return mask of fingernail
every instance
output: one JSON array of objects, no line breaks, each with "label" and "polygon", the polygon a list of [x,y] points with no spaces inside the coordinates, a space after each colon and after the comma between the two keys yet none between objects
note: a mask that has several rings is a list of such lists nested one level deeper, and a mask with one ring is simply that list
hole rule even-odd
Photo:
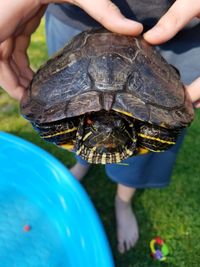
[{"label": "fingernail", "polygon": [[163,29],[159,26],[157,25],[155,26],[151,29],[145,33],[144,34],[145,39],[147,36],[147,38],[150,37],[156,37],[160,36],[163,32]]}]

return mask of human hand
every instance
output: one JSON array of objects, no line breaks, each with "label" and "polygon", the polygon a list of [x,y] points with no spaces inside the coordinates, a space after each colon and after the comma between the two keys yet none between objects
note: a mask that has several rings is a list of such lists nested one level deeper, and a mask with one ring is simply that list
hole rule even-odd
[{"label": "human hand", "polygon": [[[165,42],[169,40],[173,37],[189,22],[196,17],[200,18],[200,1],[194,0],[177,0],[158,22],[154,27],[144,34],[144,39],[151,44],[160,44]],[[195,107],[200,108],[200,77],[199,77],[189,85],[185,86],[188,92]]]},{"label": "human hand", "polygon": [[19,1],[11,0],[9,1],[0,1],[0,85],[9,95],[18,100],[20,100],[22,96],[24,91],[27,87],[31,80],[34,72],[30,69],[27,53],[27,49],[29,45],[31,35],[35,30],[39,24],[45,9],[45,6],[39,3],[39,1],[33,1],[21,0]]}]

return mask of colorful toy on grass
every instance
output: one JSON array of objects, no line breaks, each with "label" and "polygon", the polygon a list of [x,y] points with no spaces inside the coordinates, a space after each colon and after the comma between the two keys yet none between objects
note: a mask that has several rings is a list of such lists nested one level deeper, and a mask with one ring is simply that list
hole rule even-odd
[{"label": "colorful toy on grass", "polygon": [[154,259],[160,261],[165,261],[167,260],[167,256],[169,253],[168,247],[167,246],[164,242],[160,237],[155,237],[157,238],[152,239],[150,243],[151,254]]}]

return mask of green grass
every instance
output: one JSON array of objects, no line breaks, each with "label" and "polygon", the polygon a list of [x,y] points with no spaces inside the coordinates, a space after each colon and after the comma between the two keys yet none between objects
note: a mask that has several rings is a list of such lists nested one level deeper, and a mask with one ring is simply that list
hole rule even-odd
[{"label": "green grass", "polygon": [[[83,183],[98,211],[105,227],[110,242],[117,267],[149,267],[162,266],[185,267],[200,267],[200,218],[199,214],[200,196],[199,191],[200,187],[199,183],[200,173],[200,155],[199,151],[200,145],[200,114],[198,110],[195,120],[190,129],[179,154],[176,165],[173,172],[172,181],[169,187],[165,189],[160,189],[138,190],[133,204],[140,226],[140,239],[135,249],[122,256],[117,253],[116,248],[115,226],[113,200],[115,193],[116,185],[107,179],[103,166],[96,166],[92,167]],[[36,144],[45,149],[54,155],[68,167],[73,165],[75,161],[71,154],[41,140],[27,121],[20,116],[17,102],[9,97],[1,89],[0,94],[0,129],[26,139]],[[29,53],[32,64],[35,70],[46,60],[47,56],[44,35],[44,21],[33,37]],[[150,256],[149,247],[149,243],[151,239],[158,235],[165,239],[170,251],[170,255],[168,258],[168,264],[162,265],[158,262],[153,261]]]}]

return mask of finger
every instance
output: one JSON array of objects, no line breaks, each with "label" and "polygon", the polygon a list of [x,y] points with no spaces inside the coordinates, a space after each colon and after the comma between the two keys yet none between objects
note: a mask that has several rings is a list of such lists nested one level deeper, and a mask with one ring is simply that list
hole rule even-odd
[{"label": "finger", "polygon": [[14,44],[12,39],[10,38],[5,41],[1,43],[0,44],[0,60],[7,60],[9,59],[11,54],[12,54],[14,48]]},{"label": "finger", "polygon": [[20,74],[20,72],[17,66],[14,61],[14,60],[11,59],[10,62],[11,67],[13,71],[14,71],[16,76],[18,77]]},{"label": "finger", "polygon": [[23,33],[27,35],[28,33],[29,35],[33,33],[39,25],[42,18],[46,10],[47,6],[48,5],[43,5],[39,7],[37,7],[29,12],[29,13],[24,15],[19,24],[20,25],[16,25],[16,28],[13,34],[15,36],[17,36]]},{"label": "finger", "polygon": [[117,6],[110,1],[108,0],[94,0],[92,1],[88,0],[84,1],[84,7],[82,4],[83,1],[79,1],[76,2],[78,2],[81,8],[82,8],[91,16],[106,28],[109,30],[119,33],[124,34],[133,35],[137,35],[141,33],[143,29],[143,28],[142,24],[129,19],[125,18],[120,11]]},{"label": "finger", "polygon": [[39,25],[44,12],[47,6],[43,6],[43,7],[39,9],[36,15],[31,19],[29,21],[23,28],[23,30],[20,35],[15,38],[15,44],[13,54],[13,58],[20,72],[20,75],[27,80],[31,80],[33,77],[33,72],[30,67],[29,59],[27,54],[27,50],[30,43],[31,34],[36,30]]},{"label": "finger", "polygon": [[13,64],[11,56],[13,51],[13,43],[12,39],[9,39],[0,44],[0,85],[3,89],[7,91],[9,95],[10,95],[14,98],[19,99],[17,100],[21,99],[24,89],[19,83],[18,76],[19,78],[19,72],[17,69],[13,69]]},{"label": "finger", "polygon": [[145,37],[146,41],[152,44],[160,44],[167,41],[177,34],[176,33],[180,31],[190,20],[198,15],[200,11],[200,5],[199,1],[193,0],[190,1],[186,0],[177,0],[153,28],[144,34],[144,39]]},{"label": "finger", "polygon": [[57,2],[61,3],[66,2],[64,3],[69,2],[80,7],[81,8],[97,21],[106,28],[111,31],[118,33],[130,35],[134,35],[134,36],[138,35],[142,32],[143,28],[142,24],[124,17],[117,6],[109,0],[68,0],[70,1],[64,0],[51,1],[46,0],[48,1],[44,1],[44,3],[51,2]]},{"label": "finger", "polygon": [[30,41],[30,40],[29,36],[23,35],[21,35],[15,39],[15,46],[12,57],[20,73],[20,76],[22,76],[27,79],[31,80],[33,76],[33,72],[30,67],[29,60],[29,59],[27,55],[27,51]]},{"label": "finger", "polygon": [[16,75],[15,71],[13,71],[11,65],[7,62],[0,61],[0,86],[12,97],[18,100],[21,100],[23,93],[25,89],[19,82],[19,78]]},{"label": "finger", "polygon": [[37,12],[33,14],[33,15],[30,19],[26,21],[24,31],[23,29],[23,34],[29,37],[30,37],[31,34],[36,30],[40,23],[45,11],[47,6],[45,5],[41,7],[37,10]]},{"label": "finger", "polygon": [[195,108],[200,108],[200,100],[199,100],[195,102],[194,105]]},{"label": "finger", "polygon": [[[16,46],[14,40],[10,38],[5,41],[1,44],[0,45],[0,86],[1,86],[8,92],[10,96],[19,100],[21,97],[23,93],[25,88],[28,86],[33,75],[31,71],[32,70],[26,70],[29,68],[28,61],[25,57],[26,57],[19,48],[21,52],[18,56],[20,64],[19,65],[15,63],[14,56],[14,51],[16,50],[17,44]],[[25,44],[21,45],[24,49],[25,48]]]},{"label": "finger", "polygon": [[[46,2],[41,0],[39,1],[20,1],[10,0],[8,1],[0,1],[0,16],[1,20],[0,27],[0,42],[2,42],[14,34],[17,35],[20,33],[26,23],[30,20],[36,16],[40,18],[42,17],[48,5],[42,4],[42,2]],[[5,10],[9,10],[9,12],[5,12]]]},{"label": "finger", "polygon": [[19,82],[22,87],[24,88],[23,91],[24,93],[24,89],[28,88],[29,84],[30,84],[30,80],[29,80],[24,77],[19,76],[21,77],[19,77]]},{"label": "finger", "polygon": [[31,79],[31,77],[30,79],[26,73],[25,74],[24,76],[22,73],[20,73],[19,69],[14,60],[11,60],[10,63],[11,66],[13,71],[18,78],[19,84],[25,88],[27,88],[29,86]]},{"label": "finger", "polygon": [[12,54],[12,57],[20,73],[20,77],[23,78],[21,81],[27,81],[22,83],[24,85],[33,78],[33,72],[30,67],[29,60],[27,53],[27,50],[30,43],[31,34],[33,33],[40,23],[41,18],[44,12],[44,8],[41,8],[35,16],[27,23],[25,27],[23,27],[23,31],[20,35],[15,38],[15,41],[14,50]]},{"label": "finger", "polygon": [[[20,1],[10,0],[8,1],[0,1],[0,16],[1,20],[0,29],[0,42],[4,41],[6,39],[10,36],[14,34],[21,26],[21,25],[29,20],[38,10],[40,6],[38,1]],[[5,12],[8,11],[9,9],[9,12]]]},{"label": "finger", "polygon": [[186,86],[186,88],[188,92],[193,103],[200,100],[200,77],[198,78],[193,82],[190,85]]},{"label": "finger", "polygon": [[[25,66],[27,65],[22,63],[22,65],[21,66],[17,65],[15,60],[14,59],[14,55],[10,60],[9,62],[11,67],[12,67],[12,69],[15,73],[17,77],[23,77],[29,80],[32,80],[33,75],[33,71],[28,67],[30,66]],[[20,56],[22,57],[22,61],[23,61],[23,57],[25,57],[24,55]],[[22,67],[24,64],[24,69],[22,69]]]}]

